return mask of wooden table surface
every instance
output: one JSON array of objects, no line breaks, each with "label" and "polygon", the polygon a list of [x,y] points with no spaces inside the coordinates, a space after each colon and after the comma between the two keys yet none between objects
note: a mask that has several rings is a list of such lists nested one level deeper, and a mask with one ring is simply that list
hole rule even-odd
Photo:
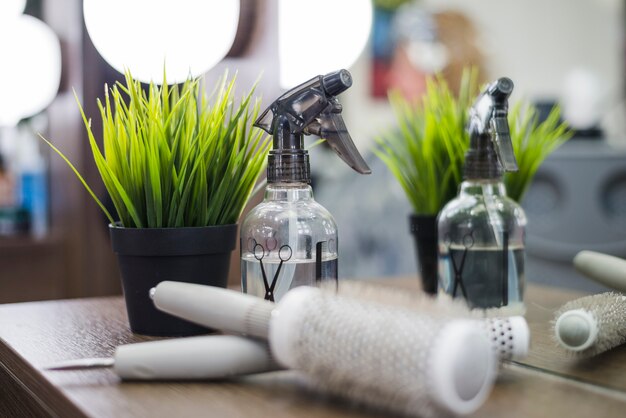
[{"label": "wooden table surface", "polygon": [[[371,410],[315,393],[296,372],[284,371],[215,382],[171,382],[157,383],[121,382],[108,368],[76,371],[44,371],[43,367],[53,362],[75,358],[111,356],[117,345],[150,340],[129,331],[122,297],[25,303],[0,305],[0,416],[117,417],[341,417],[389,417],[388,413]],[[557,347],[550,334],[550,322],[553,311],[566,301],[578,297],[578,293],[530,285],[526,297],[532,338],[530,355],[524,362],[506,365],[485,405],[472,416],[479,417],[626,417],[626,347],[621,347],[589,361],[577,361],[564,355]],[[397,280],[390,284],[412,288],[413,281]]]}]

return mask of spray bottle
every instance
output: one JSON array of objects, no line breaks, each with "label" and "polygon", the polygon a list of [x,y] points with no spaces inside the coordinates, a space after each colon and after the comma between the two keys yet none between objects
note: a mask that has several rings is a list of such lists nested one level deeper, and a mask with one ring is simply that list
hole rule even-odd
[{"label": "spray bottle", "polygon": [[470,111],[468,129],[471,143],[465,157],[464,180],[460,186],[459,194],[442,209],[438,218],[438,240],[440,279],[441,290],[456,297],[464,297],[472,308],[498,308],[507,307],[507,313],[518,314],[524,311],[523,298],[524,276],[524,234],[526,219],[523,208],[507,196],[503,180],[503,171],[518,171],[509,131],[508,120],[508,99],[513,89],[513,82],[507,78],[500,78],[487,86],[477,99]]},{"label": "spray bottle", "polygon": [[255,126],[262,128],[273,136],[273,147],[268,156],[267,180],[268,184],[263,201],[250,212],[242,224],[240,240],[242,280],[242,291],[276,302],[291,288],[302,285],[315,285],[321,281],[338,279],[338,241],[336,224],[330,213],[313,199],[308,151],[304,149],[303,136],[313,134],[325,139],[330,146],[348,165],[361,174],[369,174],[371,171],[353,143],[341,116],[342,107],[336,97],[353,85],[349,71],[341,70],[336,72],[318,76],[288,91],[271,104],[255,122]]}]

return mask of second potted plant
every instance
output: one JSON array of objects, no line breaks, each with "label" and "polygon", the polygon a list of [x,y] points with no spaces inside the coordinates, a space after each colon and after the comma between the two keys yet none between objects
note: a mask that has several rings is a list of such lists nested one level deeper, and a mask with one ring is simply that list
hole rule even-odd
[{"label": "second potted plant", "polygon": [[258,103],[252,103],[253,89],[235,105],[234,96],[235,79],[222,78],[210,102],[199,79],[190,79],[181,85],[168,86],[165,76],[161,87],[151,83],[146,89],[127,72],[124,84],[119,83],[106,91],[104,101],[98,103],[103,124],[103,151],[99,148],[86,115],[80,108],[87,131],[94,160],[115,208],[119,221],[112,216],[68,159],[55,147],[47,141],[52,148],[64,158],[109,219],[113,251],[117,253],[131,331],[151,335],[190,335],[207,331],[203,328],[155,310],[148,291],[162,280],[175,280],[226,287],[230,255],[236,245],[237,221],[265,164],[270,142],[260,129],[251,128],[259,109]]},{"label": "second potted plant", "polygon": [[[377,139],[378,148],[374,151],[398,180],[415,211],[410,217],[410,229],[415,239],[418,263],[424,292],[436,293],[438,285],[437,246],[437,215],[444,205],[456,195],[463,178],[463,168],[466,152],[469,146],[469,136],[466,131],[467,113],[479,89],[477,72],[466,70],[463,74],[459,90],[455,96],[443,78],[438,77],[428,80],[425,94],[419,103],[408,102],[396,92],[390,92],[390,100],[398,123],[396,127]],[[560,122],[560,108],[555,108],[544,121],[539,122],[537,112],[533,106],[516,103],[509,113],[510,133],[520,171],[505,175],[505,184],[509,197],[520,202],[534,175],[545,158],[570,137],[566,124]]]}]

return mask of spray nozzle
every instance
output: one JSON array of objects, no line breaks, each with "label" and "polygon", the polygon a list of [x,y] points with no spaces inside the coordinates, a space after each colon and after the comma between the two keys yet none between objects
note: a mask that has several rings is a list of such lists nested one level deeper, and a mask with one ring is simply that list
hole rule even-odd
[{"label": "spray nozzle", "polygon": [[323,76],[322,84],[325,91],[328,95],[332,96],[336,96],[342,93],[352,86],[352,78],[350,74],[347,70],[338,70],[340,71],[333,72]]},{"label": "spray nozzle", "polygon": [[[346,69],[324,75],[317,76],[283,94],[266,109],[255,122],[256,126],[273,135],[273,149],[270,155],[270,163],[268,167],[268,181],[308,181],[307,174],[301,168],[301,164],[309,164],[304,158],[299,158],[299,162],[295,162],[296,154],[306,154],[301,136],[313,134],[325,139],[334,151],[351,167],[356,171],[368,175],[371,171],[353,143],[341,116],[342,107],[336,97],[352,86],[352,77]],[[285,166],[293,166],[293,169],[285,170]],[[304,174],[298,174],[294,172],[299,171]]]},{"label": "spray nozzle", "polygon": [[[466,159],[466,177],[475,178],[493,178],[501,175],[501,168],[505,171],[514,171],[518,170],[509,130],[508,119],[508,99],[513,90],[514,84],[509,78],[502,77],[488,85],[479,96],[470,110],[469,132],[470,136],[470,150]],[[499,162],[499,167],[494,167],[497,162],[492,160],[493,149]]]},{"label": "spray nozzle", "polygon": [[506,77],[502,77],[494,82],[487,86],[486,90],[496,103],[503,103],[506,107],[508,98],[512,92],[514,87],[513,81]]}]

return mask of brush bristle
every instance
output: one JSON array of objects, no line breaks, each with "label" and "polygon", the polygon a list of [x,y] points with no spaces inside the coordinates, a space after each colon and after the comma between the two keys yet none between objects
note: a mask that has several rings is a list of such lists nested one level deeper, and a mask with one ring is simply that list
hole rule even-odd
[{"label": "brush bristle", "polygon": [[523,336],[517,333],[520,327],[513,326],[509,318],[495,315],[503,315],[504,311],[500,308],[494,309],[469,309],[464,299],[455,299],[444,293],[434,297],[421,292],[412,292],[393,287],[359,281],[341,281],[337,284],[322,285],[322,290],[327,293],[336,294],[343,297],[356,299],[392,307],[406,309],[419,313],[444,319],[464,318],[481,319],[489,339],[492,343],[494,351],[500,361],[509,360],[525,356],[528,350],[528,343],[527,330],[523,330]]},{"label": "brush bristle", "polygon": [[[433,375],[442,373],[434,359],[434,347],[444,340],[442,336],[446,326],[457,320],[432,317],[409,310],[377,303],[318,292],[297,307],[300,314],[297,326],[292,327],[291,345],[288,351],[294,354],[290,366],[306,372],[320,389],[378,408],[408,415],[418,415],[424,417],[436,417],[447,416],[449,412],[438,402]],[[466,321],[472,324],[477,335],[484,339],[484,350],[488,353],[489,347],[476,322]],[[445,360],[456,365],[461,359],[453,357]],[[473,359],[465,366],[470,368],[480,363]],[[490,370],[485,377],[484,384],[493,378]],[[463,385],[464,381],[455,384]]]},{"label": "brush bristle", "polygon": [[433,297],[422,292],[413,292],[388,286],[359,281],[342,280],[336,285],[325,284],[320,288],[324,291],[330,293],[335,293],[343,297],[352,298],[395,307],[421,311],[419,312],[428,311],[445,316],[457,317],[461,316],[466,317],[485,317],[484,311],[471,312],[467,305],[462,299],[453,299],[444,294],[439,297]]},{"label": "brush bristle", "polygon": [[[626,296],[613,292],[607,292],[601,294],[586,296],[569,302],[564,305],[555,312],[555,318],[552,322],[552,329],[554,330],[556,322],[561,315],[568,311],[580,309],[584,310],[590,314],[595,319],[598,331],[595,342],[589,347],[581,351],[573,351],[564,348],[566,352],[575,357],[582,358],[591,357],[611,349],[622,344],[626,343]],[[555,336],[554,341],[558,344]]]},{"label": "brush bristle", "polygon": [[428,309],[439,314],[477,318],[499,318],[511,316],[524,315],[524,310],[517,306],[482,309],[470,309],[463,298],[453,298],[446,294],[439,294],[435,297],[422,292],[408,290],[376,283],[377,284],[353,280],[343,280],[336,283],[326,283],[321,286],[322,290],[340,295],[383,304],[411,309],[417,309],[421,311]]}]

